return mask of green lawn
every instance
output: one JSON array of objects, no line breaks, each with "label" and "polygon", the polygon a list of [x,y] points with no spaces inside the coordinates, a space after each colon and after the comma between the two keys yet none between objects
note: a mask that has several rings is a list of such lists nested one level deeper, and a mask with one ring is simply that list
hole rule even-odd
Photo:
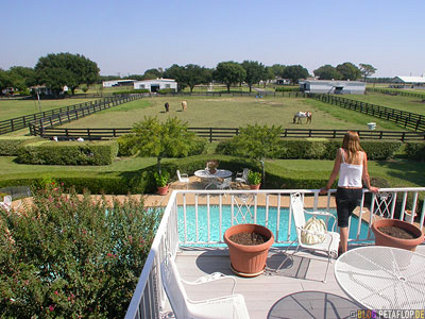
[{"label": "green lawn", "polygon": [[420,98],[414,97],[408,97],[399,95],[395,96],[377,93],[373,92],[374,93],[368,93],[365,95],[344,95],[343,97],[350,99],[357,100],[370,103],[388,107],[404,111],[425,115],[425,104]]},{"label": "green lawn", "polygon": [[[393,123],[324,103],[312,99],[273,97],[268,97],[260,99],[253,97],[188,97],[164,97],[146,98],[121,105],[64,125],[61,127],[74,128],[130,128],[135,122],[143,120],[145,116],[157,116],[161,121],[171,116],[177,117],[183,121],[187,122],[190,127],[225,127],[234,128],[256,123],[263,125],[280,125],[285,128],[316,129],[357,129],[362,130],[367,129],[367,123],[372,120],[377,123],[377,130],[403,130]],[[293,115],[299,111],[312,111],[313,119],[311,124],[292,124]],[[187,99],[188,107],[187,112],[182,112],[180,102]],[[164,102],[170,102],[170,113],[164,113]]]},{"label": "green lawn", "polygon": [[[39,112],[39,108],[37,100],[0,100],[0,120],[4,120],[31,114]],[[81,103],[97,99],[59,99],[57,100],[41,100],[40,102],[42,111],[46,111],[57,108]]]}]

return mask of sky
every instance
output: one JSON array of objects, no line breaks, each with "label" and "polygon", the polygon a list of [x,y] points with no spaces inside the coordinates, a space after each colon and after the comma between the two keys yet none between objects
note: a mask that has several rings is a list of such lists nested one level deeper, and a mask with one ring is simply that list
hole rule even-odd
[{"label": "sky", "polygon": [[0,40],[0,68],[6,70],[13,66],[34,67],[40,57],[53,53],[66,52],[83,55],[98,64],[101,75],[116,75],[143,74],[145,70],[152,68],[167,68],[174,64],[182,65],[191,64],[214,68],[219,62],[253,60],[268,66],[275,64],[291,65],[299,64],[307,68],[311,74],[322,65],[329,64],[334,66],[346,62],[370,64],[377,68],[376,77],[393,77],[397,75],[425,76],[425,0],[340,0],[336,1],[326,0],[164,0],[160,1],[130,0],[75,0],[71,1],[55,0],[0,0],[0,28],[2,32]]}]

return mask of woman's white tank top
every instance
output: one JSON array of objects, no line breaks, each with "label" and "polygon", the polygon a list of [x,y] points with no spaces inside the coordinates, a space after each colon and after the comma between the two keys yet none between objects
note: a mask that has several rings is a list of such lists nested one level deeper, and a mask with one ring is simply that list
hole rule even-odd
[{"label": "woman's white tank top", "polygon": [[[339,179],[338,183],[338,187],[346,187],[361,188],[362,186],[363,164],[358,165],[345,163],[344,153],[346,152],[341,148],[342,163],[340,165]],[[360,160],[362,164],[363,153],[360,151]]]}]

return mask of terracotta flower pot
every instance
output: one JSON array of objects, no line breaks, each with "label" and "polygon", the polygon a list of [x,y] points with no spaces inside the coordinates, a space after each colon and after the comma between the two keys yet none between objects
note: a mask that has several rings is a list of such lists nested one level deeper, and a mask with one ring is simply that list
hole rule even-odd
[{"label": "terracotta flower pot", "polygon": [[[268,256],[268,252],[274,241],[274,235],[269,229],[263,226],[255,224],[238,224],[240,225],[235,225],[227,229],[224,234],[224,240],[228,246],[232,269],[235,274],[245,277],[252,277],[260,275],[264,270],[266,266],[266,261]],[[255,232],[264,236],[269,239],[265,243],[258,245],[253,245],[251,246],[238,244],[230,240],[230,236],[244,232],[249,233]]]},{"label": "terracotta flower pot", "polygon": [[169,186],[168,185],[163,187],[157,186],[157,193],[162,196],[167,195]]},{"label": "terracotta flower pot", "polygon": [[253,190],[259,190],[261,185],[262,184],[258,184],[256,185],[249,185],[250,189]]},{"label": "terracotta flower pot", "polygon": [[[372,230],[375,236],[375,245],[385,246],[406,249],[406,250],[415,251],[417,245],[421,244],[424,239],[424,234],[419,228],[414,225],[407,222],[395,219],[381,219],[376,221],[372,225]],[[389,226],[393,226],[401,228],[406,230],[414,234],[417,238],[409,239],[403,239],[390,236],[384,233],[379,230],[380,227],[387,227]]]}]

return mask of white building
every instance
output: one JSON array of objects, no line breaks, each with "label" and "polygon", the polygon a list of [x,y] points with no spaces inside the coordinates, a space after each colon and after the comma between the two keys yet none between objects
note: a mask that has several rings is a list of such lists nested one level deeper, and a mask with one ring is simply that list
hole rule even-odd
[{"label": "white building", "polygon": [[394,83],[401,84],[407,86],[424,86],[425,84],[425,77],[423,76],[397,76],[391,81]]},{"label": "white building", "polygon": [[147,89],[151,92],[156,92],[163,89],[171,89],[175,91],[177,91],[177,82],[173,79],[166,79],[160,78],[162,79],[156,79],[140,81],[134,82],[134,89]]},{"label": "white building", "polygon": [[300,90],[306,93],[332,94],[364,94],[365,92],[366,85],[364,82],[354,81],[346,81],[324,80],[307,80],[303,81],[300,81]]},{"label": "white building", "polygon": [[136,82],[136,80],[126,79],[122,80],[119,80],[103,81],[103,83],[102,83],[104,88],[114,87],[119,86],[126,86],[133,85],[134,82]]}]

